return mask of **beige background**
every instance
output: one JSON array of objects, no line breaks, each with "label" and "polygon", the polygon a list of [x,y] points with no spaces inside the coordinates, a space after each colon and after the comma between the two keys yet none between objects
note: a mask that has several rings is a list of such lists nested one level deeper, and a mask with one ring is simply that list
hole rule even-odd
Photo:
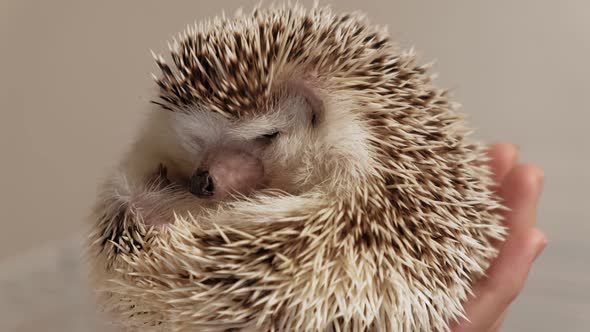
[{"label": "beige background", "polygon": [[[130,141],[151,96],[153,85],[149,75],[155,68],[148,50],[166,52],[166,41],[194,20],[217,15],[224,8],[229,14],[241,4],[248,8],[256,1],[70,1],[64,0],[42,1],[1,0],[0,5],[0,144],[1,150],[0,195],[2,229],[0,236],[0,331],[98,331],[87,312],[91,309],[82,298],[83,280],[77,261],[79,246],[76,240],[101,175]],[[454,89],[456,100],[462,103],[477,130],[476,137],[489,141],[511,141],[520,145],[524,159],[541,164],[546,170],[546,189],[540,206],[539,223],[549,236],[550,244],[533,271],[523,295],[515,302],[506,324],[505,331],[590,331],[590,194],[589,100],[590,88],[590,1],[332,1],[336,9],[359,9],[367,12],[375,23],[388,25],[392,34],[406,46],[415,46],[424,61],[437,60],[436,70],[440,73],[439,85]]]}]

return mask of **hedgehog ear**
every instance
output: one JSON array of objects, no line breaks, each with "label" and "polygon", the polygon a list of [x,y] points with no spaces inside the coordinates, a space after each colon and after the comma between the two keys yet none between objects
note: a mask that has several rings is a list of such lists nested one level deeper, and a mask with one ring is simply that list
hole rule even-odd
[{"label": "hedgehog ear", "polygon": [[324,102],[307,84],[303,81],[288,81],[282,85],[285,94],[289,97],[303,100],[308,106],[309,117],[312,126],[316,126],[320,120],[324,112]]}]

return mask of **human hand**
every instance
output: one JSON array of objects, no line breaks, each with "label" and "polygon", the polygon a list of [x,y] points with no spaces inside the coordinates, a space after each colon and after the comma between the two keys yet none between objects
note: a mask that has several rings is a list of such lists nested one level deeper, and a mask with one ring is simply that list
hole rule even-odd
[{"label": "human hand", "polygon": [[538,167],[532,164],[518,163],[518,152],[514,145],[508,144],[495,144],[490,147],[489,154],[491,159],[489,163],[494,173],[495,181],[499,186],[495,189],[503,200],[503,204],[511,210],[505,212],[505,225],[508,229],[508,235],[506,241],[497,244],[499,255],[494,261],[486,273],[486,277],[482,278],[474,287],[474,297],[470,298],[464,305],[466,319],[462,319],[451,326],[451,331],[458,332],[475,331],[479,332],[490,331],[498,331],[504,320],[509,305],[516,299],[524,285],[532,265],[547,243],[545,235],[536,227],[536,210],[543,185],[543,171]]}]

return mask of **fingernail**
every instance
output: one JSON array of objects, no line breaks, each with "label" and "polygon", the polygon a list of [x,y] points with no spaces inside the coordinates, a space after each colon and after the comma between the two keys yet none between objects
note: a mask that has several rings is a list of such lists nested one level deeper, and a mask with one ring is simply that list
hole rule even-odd
[{"label": "fingernail", "polygon": [[511,161],[512,163],[516,163],[518,161],[520,153],[521,152],[520,145],[516,144],[509,144],[512,146],[513,150],[513,155],[511,156],[512,160]]},{"label": "fingernail", "polygon": [[537,204],[541,197],[543,191],[544,181],[544,173],[543,169],[539,168],[538,167],[537,175],[536,179],[538,187],[537,190]]},{"label": "fingernail", "polygon": [[512,144],[517,152],[518,153],[522,152],[521,151],[521,148],[519,144]]},{"label": "fingernail", "polygon": [[544,170],[542,168],[538,168],[537,175],[537,181],[539,185],[543,185],[544,179]]},{"label": "fingernail", "polygon": [[533,258],[534,262],[540,255],[544,250],[548,243],[548,241],[546,237],[540,230],[536,229],[534,230],[536,234],[535,238],[536,236],[535,243],[536,241],[534,254]]}]

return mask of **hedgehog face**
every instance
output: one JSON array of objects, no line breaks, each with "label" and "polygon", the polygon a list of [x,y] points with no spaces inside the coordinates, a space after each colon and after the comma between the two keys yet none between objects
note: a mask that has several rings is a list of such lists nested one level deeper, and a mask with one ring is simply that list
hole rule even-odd
[{"label": "hedgehog face", "polygon": [[308,91],[293,84],[287,84],[274,94],[270,103],[258,112],[238,118],[227,118],[209,110],[204,106],[193,107],[189,112],[168,114],[167,125],[174,138],[170,141],[178,145],[170,150],[179,151],[172,158],[180,161],[167,166],[171,181],[184,185],[186,189],[199,198],[222,199],[227,198],[233,194],[248,194],[260,189],[276,189],[295,194],[310,184],[309,170],[313,168],[309,157],[318,147],[318,123],[322,110],[322,106],[318,99]]}]

